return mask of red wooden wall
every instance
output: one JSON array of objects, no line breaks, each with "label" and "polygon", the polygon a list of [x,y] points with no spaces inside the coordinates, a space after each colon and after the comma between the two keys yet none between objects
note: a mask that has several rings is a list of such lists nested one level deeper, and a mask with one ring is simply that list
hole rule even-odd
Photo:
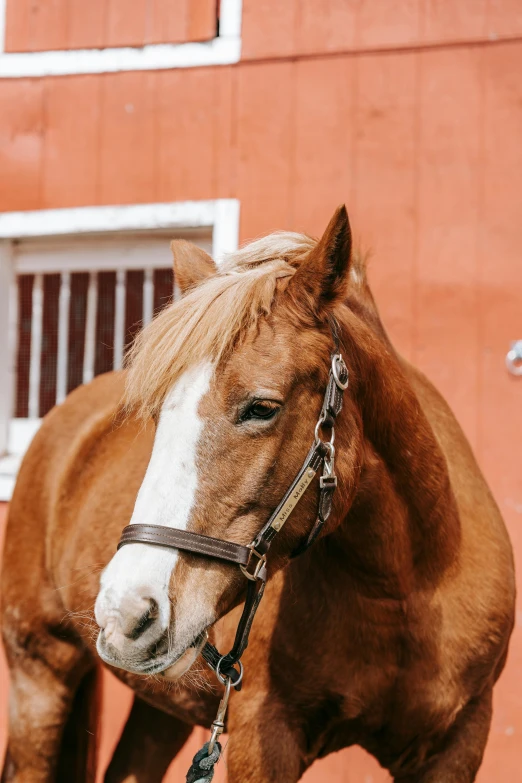
[{"label": "red wooden wall", "polygon": [[[522,381],[511,378],[502,365],[510,340],[522,337],[522,4],[517,0],[323,0],[243,0],[243,60],[236,66],[167,71],[0,81],[0,210],[233,197],[241,200],[241,239],[281,228],[320,233],[337,203],[346,201],[360,245],[372,249],[371,280],[387,326],[401,351],[428,373],[449,400],[468,434],[509,526],[519,560],[522,553]],[[498,687],[491,736],[480,783],[519,781],[522,722],[522,614],[520,610],[508,667]],[[336,783],[377,783],[388,778],[354,750],[324,760],[307,775],[308,783],[329,779]],[[39,48],[37,43],[8,27],[9,46]],[[49,46],[52,23],[40,28],[37,39]],[[119,3],[103,0],[104,14],[117,8]],[[142,41],[143,27],[126,40]],[[91,45],[86,43],[67,38],[67,46]],[[178,765],[169,780],[183,779]],[[105,29],[103,42],[118,43]],[[21,0],[9,0],[9,13]]]}]

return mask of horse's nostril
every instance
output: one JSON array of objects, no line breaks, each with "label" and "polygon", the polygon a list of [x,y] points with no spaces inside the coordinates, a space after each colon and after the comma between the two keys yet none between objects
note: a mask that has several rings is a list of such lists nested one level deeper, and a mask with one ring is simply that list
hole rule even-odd
[{"label": "horse's nostril", "polygon": [[133,630],[129,633],[125,634],[126,637],[134,641],[144,634],[147,629],[155,622],[159,614],[159,608],[157,602],[153,599],[149,597],[149,606],[143,614],[138,619]]}]

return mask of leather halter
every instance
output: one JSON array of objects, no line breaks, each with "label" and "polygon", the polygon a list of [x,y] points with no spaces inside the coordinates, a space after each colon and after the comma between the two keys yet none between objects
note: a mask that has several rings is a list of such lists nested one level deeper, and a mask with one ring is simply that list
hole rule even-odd
[{"label": "leather halter", "polygon": [[[348,370],[340,352],[337,324],[333,320],[330,324],[334,343],[328,382],[319,419],[315,429],[315,438],[300,470],[275,510],[252,542],[247,546],[188,531],[157,525],[133,524],[124,528],[117,549],[127,544],[142,543],[172,548],[239,565],[242,572],[248,580],[247,591],[244,607],[237,629],[233,646],[229,653],[222,656],[214,646],[207,641],[202,650],[202,656],[222,681],[228,676],[238,691],[241,687],[242,671],[238,672],[233,666],[239,661],[247,646],[251,626],[264,591],[267,577],[266,558],[272,543],[321,467],[323,468],[319,484],[319,500],[317,518],[307,538],[291,556],[296,556],[304,551],[315,541],[331,512],[333,496],[338,481],[334,471],[334,423],[342,408],[343,392],[347,389],[349,379]],[[320,438],[321,428],[331,429],[331,440],[325,441]]]}]

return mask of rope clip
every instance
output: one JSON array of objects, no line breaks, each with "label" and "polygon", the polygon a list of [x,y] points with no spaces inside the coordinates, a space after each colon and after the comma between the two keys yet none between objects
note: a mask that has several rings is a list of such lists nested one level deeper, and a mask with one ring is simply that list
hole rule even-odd
[{"label": "rope clip", "polygon": [[240,669],[239,679],[234,684],[231,677],[221,674],[220,669],[221,664],[226,656],[222,656],[216,667],[216,675],[221,684],[225,685],[225,691],[221,699],[215,719],[212,724],[211,738],[208,744],[208,755],[210,756],[214,749],[215,745],[225,728],[225,719],[231,690],[232,686],[236,687],[241,682],[243,675],[243,667],[240,661],[238,661]]},{"label": "rope clip", "polygon": [[215,745],[225,728],[225,719],[232,683],[231,677],[226,677],[225,691],[219,705],[217,713],[212,725],[212,730],[210,740],[208,746],[208,755],[212,754]]}]

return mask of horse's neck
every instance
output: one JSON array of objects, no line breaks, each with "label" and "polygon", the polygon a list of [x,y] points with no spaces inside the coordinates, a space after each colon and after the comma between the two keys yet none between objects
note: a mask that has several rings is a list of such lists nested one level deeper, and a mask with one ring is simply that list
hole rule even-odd
[{"label": "horse's neck", "polygon": [[[368,589],[399,598],[416,588],[435,584],[456,557],[460,535],[459,518],[444,456],[423,409],[394,352],[375,332],[364,332],[364,348],[354,346],[358,383],[355,393],[363,424],[363,436],[360,479],[349,511],[335,534],[335,545],[341,548],[351,574],[365,582]],[[341,414],[337,425],[343,427]]]}]

